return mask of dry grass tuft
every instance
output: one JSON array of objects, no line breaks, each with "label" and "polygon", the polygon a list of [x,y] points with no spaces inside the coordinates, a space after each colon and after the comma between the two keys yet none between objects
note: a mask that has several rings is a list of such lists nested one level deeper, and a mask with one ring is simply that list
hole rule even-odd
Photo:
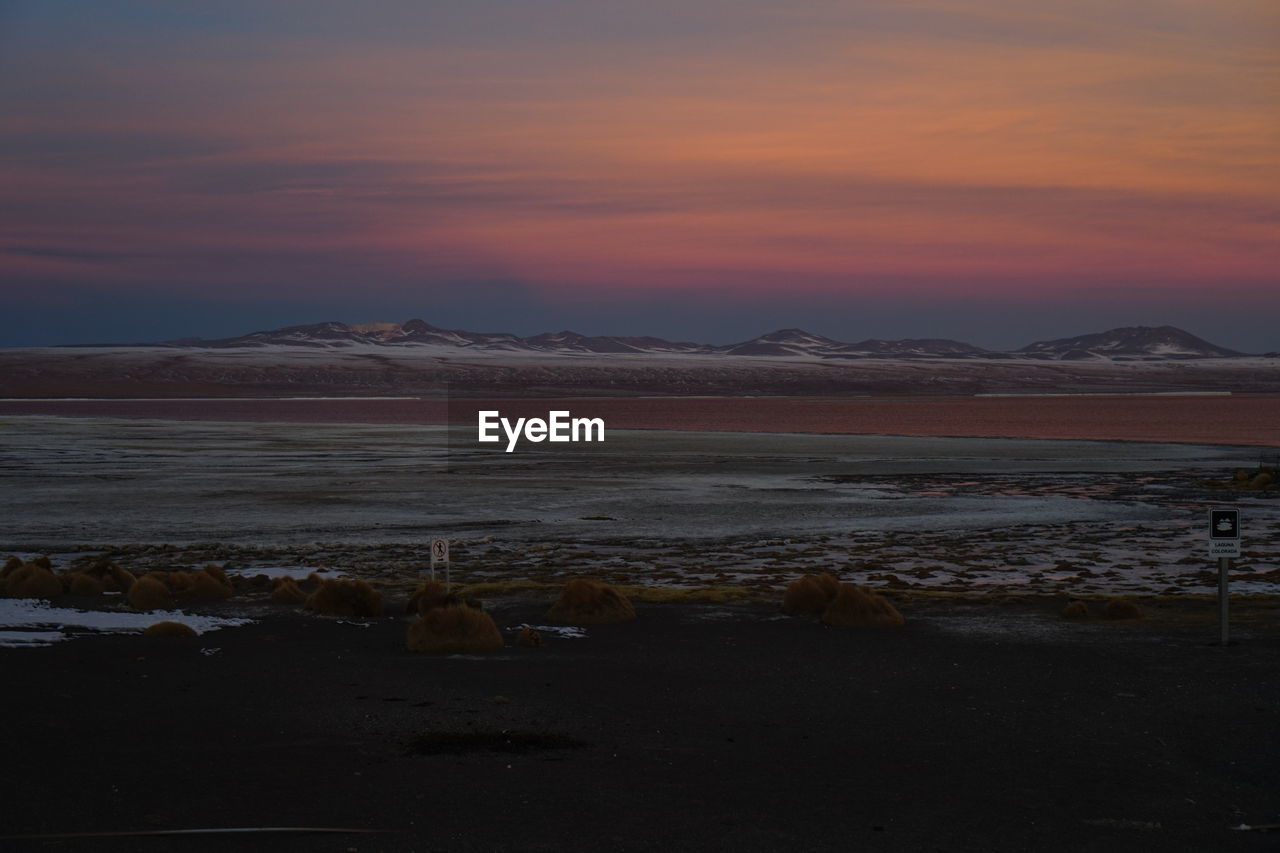
[{"label": "dry grass tuft", "polygon": [[9,577],[8,576],[23,565],[23,561],[15,555],[11,555],[6,560],[2,569],[0,569],[0,579]]},{"label": "dry grass tuft", "polygon": [[1257,473],[1250,481],[1249,484],[1249,489],[1263,489],[1269,486],[1273,483],[1274,479],[1273,475],[1267,472]]},{"label": "dry grass tuft", "polygon": [[1061,610],[1060,615],[1062,619],[1084,619],[1089,617],[1089,612],[1087,604],[1083,601],[1075,600],[1070,602]]},{"label": "dry grass tuft", "polygon": [[134,575],[113,562],[106,564],[106,576],[101,578],[107,591],[126,593],[130,590],[136,579]]},{"label": "dry grass tuft", "polygon": [[152,574],[148,574],[137,580],[130,589],[127,598],[129,604],[136,609],[146,611],[171,609],[173,605],[172,595],[168,586],[159,578]]},{"label": "dry grass tuft", "polygon": [[1106,620],[1129,620],[1142,618],[1143,614],[1141,610],[1137,605],[1125,598],[1116,598],[1108,601],[1104,608],[1103,615]]},{"label": "dry grass tuft", "polygon": [[504,645],[501,633],[489,614],[461,603],[453,603],[442,606],[433,607],[412,622],[408,631],[407,646],[411,652],[441,652],[446,653],[480,651],[500,648]]},{"label": "dry grass tuft", "polygon": [[548,618],[555,621],[578,625],[615,623],[636,619],[635,609],[629,599],[612,587],[595,580],[578,578],[568,581],[547,614]]},{"label": "dry grass tuft", "polygon": [[228,587],[232,587],[232,582],[225,573],[222,567],[212,563],[208,563],[204,568],[203,571],[212,577],[221,584]]},{"label": "dry grass tuft", "polygon": [[785,589],[782,604],[783,611],[791,614],[802,613],[822,614],[838,594],[841,584],[834,575],[828,573],[817,575],[806,575],[790,583]]},{"label": "dry grass tuft", "polygon": [[5,594],[12,598],[27,598],[52,599],[64,593],[62,582],[45,566],[34,561],[17,567],[5,580]]},{"label": "dry grass tuft", "polygon": [[516,640],[516,645],[527,647],[541,647],[546,645],[540,632],[526,625],[521,628]]},{"label": "dry grass tuft", "polygon": [[212,573],[207,568],[187,575],[185,587],[177,591],[184,597],[200,600],[210,600],[226,598],[233,594],[233,588],[220,569],[216,573]]},{"label": "dry grass tuft", "polygon": [[269,597],[269,601],[274,604],[289,605],[302,605],[306,601],[307,595],[292,577],[285,576],[277,579],[274,588]]},{"label": "dry grass tuft", "polygon": [[46,555],[40,555],[29,561],[33,564],[52,572],[53,567],[50,558]]},{"label": "dry grass tuft", "polygon": [[450,598],[444,585],[431,579],[422,583],[414,592],[410,598],[406,607],[406,613],[425,614],[428,610],[445,605]]},{"label": "dry grass tuft", "polygon": [[264,573],[261,573],[245,578],[241,575],[241,580],[249,590],[256,591],[262,591],[273,590],[277,584],[278,579],[273,579]]},{"label": "dry grass tuft", "polygon": [[89,568],[73,574],[72,579],[77,575],[83,575],[96,581],[102,585],[102,591],[111,592],[127,592],[135,579],[133,575],[108,559],[102,558],[97,561]]},{"label": "dry grass tuft", "polygon": [[165,620],[149,626],[143,631],[143,636],[156,637],[194,637],[198,636],[197,632],[189,626],[183,623]]},{"label": "dry grass tuft", "polygon": [[94,596],[102,594],[106,589],[105,583],[97,577],[88,572],[77,572],[70,575],[69,591],[72,595],[85,596]]},{"label": "dry grass tuft", "polygon": [[382,594],[364,581],[358,579],[352,580],[327,579],[321,581],[317,589],[306,598],[304,605],[306,609],[322,614],[351,617],[374,617],[381,616],[383,611]]},{"label": "dry grass tuft", "polygon": [[894,606],[885,598],[872,590],[851,584],[840,584],[836,595],[822,613],[822,622],[833,627],[846,628],[881,627],[894,627],[904,625],[904,619]]}]

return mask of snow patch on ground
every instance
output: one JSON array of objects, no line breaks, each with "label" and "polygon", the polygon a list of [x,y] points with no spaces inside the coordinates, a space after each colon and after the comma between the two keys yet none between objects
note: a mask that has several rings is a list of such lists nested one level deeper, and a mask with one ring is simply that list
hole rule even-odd
[{"label": "snow patch on ground", "polygon": [[518,626],[507,628],[508,631],[517,631],[527,628],[537,631],[541,633],[553,634],[562,638],[571,639],[586,638],[587,634],[586,630],[580,627],[528,625],[526,622]]},{"label": "snow patch on ground", "polygon": [[[182,622],[200,634],[219,629],[250,624],[256,620],[188,613],[180,610],[139,613],[122,611],[89,611],[53,606],[41,600],[27,599],[0,599],[0,646],[10,647],[47,645],[83,633],[141,633],[146,627],[162,621]],[[58,627],[59,631],[39,630]]]},{"label": "snow patch on ground", "polygon": [[68,639],[67,635],[57,631],[13,631],[5,630],[0,632],[0,647],[27,647],[48,645]]}]

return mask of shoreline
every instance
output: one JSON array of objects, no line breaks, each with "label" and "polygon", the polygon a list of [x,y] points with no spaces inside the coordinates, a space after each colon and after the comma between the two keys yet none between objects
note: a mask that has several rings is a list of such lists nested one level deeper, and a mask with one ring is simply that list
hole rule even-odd
[{"label": "shoreline", "polygon": [[1256,464],[1257,448],[1015,439],[958,439],[651,431],[622,432],[601,451],[499,454],[455,451],[443,430],[401,425],[370,426],[3,418],[11,464],[3,473],[6,491],[31,498],[12,502],[0,525],[0,551],[49,552],[59,569],[104,554],[136,571],[215,562],[245,569],[308,565],[352,573],[370,580],[404,580],[425,564],[425,543],[440,537],[452,540],[455,578],[466,581],[558,581],[571,574],[596,574],[611,582],[689,588],[713,583],[775,588],[797,572],[836,570],[869,585],[1011,593],[1031,587],[1064,595],[1210,591],[1215,581],[1201,530],[1206,506],[1228,503],[1245,510],[1246,550],[1235,571],[1243,589],[1267,591],[1280,580],[1280,505],[1271,489],[1250,491],[1207,487],[1242,465]]}]

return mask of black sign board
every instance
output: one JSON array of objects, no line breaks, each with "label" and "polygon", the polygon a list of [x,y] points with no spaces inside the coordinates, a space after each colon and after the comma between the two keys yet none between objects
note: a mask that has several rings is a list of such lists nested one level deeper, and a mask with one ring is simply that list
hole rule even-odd
[{"label": "black sign board", "polygon": [[1239,509],[1215,509],[1210,511],[1210,540],[1230,539],[1232,540],[1241,538],[1240,529]]}]

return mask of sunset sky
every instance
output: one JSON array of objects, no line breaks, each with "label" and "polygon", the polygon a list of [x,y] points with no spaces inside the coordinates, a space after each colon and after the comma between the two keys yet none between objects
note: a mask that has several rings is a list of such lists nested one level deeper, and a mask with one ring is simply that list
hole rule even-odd
[{"label": "sunset sky", "polygon": [[793,325],[838,338],[945,336],[999,348],[1124,325],[1173,323],[1224,345],[1254,351],[1280,348],[1280,7],[1274,0],[1134,0],[1061,4],[1020,0],[419,0],[412,2],[79,2],[0,0],[0,345],[228,335],[297,322],[425,319],[436,325],[525,334],[568,327],[589,334],[649,334],[722,343]]}]

